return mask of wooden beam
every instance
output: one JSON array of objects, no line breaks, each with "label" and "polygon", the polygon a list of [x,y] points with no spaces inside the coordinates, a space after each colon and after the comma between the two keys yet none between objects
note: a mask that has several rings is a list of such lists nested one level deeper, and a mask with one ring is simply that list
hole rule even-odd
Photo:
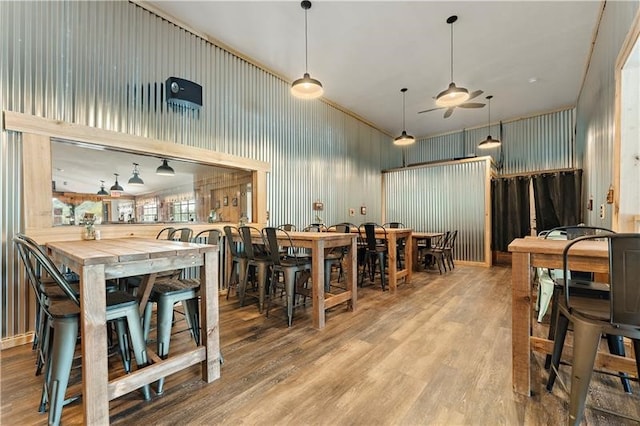
[{"label": "wooden beam", "polygon": [[4,111],[4,126],[5,130],[15,131],[81,142],[92,145],[105,146],[127,152],[145,155],[152,154],[164,157],[184,159],[206,164],[221,166],[238,169],[262,171],[266,172],[270,170],[270,164],[266,162],[232,155],[195,147],[176,144],[170,141],[165,141],[66,122],[9,111]]}]

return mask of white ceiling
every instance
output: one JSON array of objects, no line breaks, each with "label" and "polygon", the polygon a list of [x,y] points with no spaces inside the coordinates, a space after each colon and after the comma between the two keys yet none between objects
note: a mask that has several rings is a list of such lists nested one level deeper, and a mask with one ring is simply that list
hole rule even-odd
[{"label": "white ceiling", "polygon": [[[94,146],[84,145],[61,141],[53,141],[52,146],[52,179],[55,183],[56,191],[62,192],[97,193],[100,189],[100,181],[104,179],[104,185],[107,193],[115,182],[114,173],[119,173],[118,182],[124,189],[124,195],[138,196],[144,194],[171,189],[178,191],[186,189],[192,190],[195,176],[199,177],[230,173],[229,169],[179,160],[169,159],[167,164],[174,169],[175,176],[163,176],[155,174],[156,168],[162,164],[162,159],[156,157],[106,149],[99,149]],[[132,177],[133,163],[138,163],[139,176],[144,182],[143,186],[128,185],[128,180]]]},{"label": "white ceiling", "polygon": [[[454,25],[454,82],[468,89],[485,91],[475,101],[485,102],[485,96],[492,95],[491,112],[492,122],[537,114],[575,105],[588,59],[592,39],[601,6],[600,1],[446,1],[314,1],[308,13],[308,41],[309,73],[324,84],[325,98],[349,110],[394,136],[402,131],[402,97],[400,89],[406,86],[406,131],[418,137],[486,125],[488,118],[487,106],[481,109],[457,109],[449,119],[443,119],[443,110],[420,114],[416,112],[434,107],[434,97],[450,83],[450,28],[445,19],[454,14],[460,18]],[[139,3],[160,11],[197,32],[221,41],[238,52],[249,57],[290,81],[300,78],[305,71],[304,30],[304,13],[299,1],[153,1]]]}]

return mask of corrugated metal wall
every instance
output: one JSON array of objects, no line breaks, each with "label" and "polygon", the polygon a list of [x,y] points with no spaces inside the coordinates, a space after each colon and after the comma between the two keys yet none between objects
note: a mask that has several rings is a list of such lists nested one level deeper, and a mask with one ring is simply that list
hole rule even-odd
[{"label": "corrugated metal wall", "polygon": [[[118,1],[106,2],[0,2],[0,108],[178,143],[271,162],[273,171],[268,176],[270,224],[293,223],[302,226],[315,220],[312,201],[323,200],[326,209],[320,214],[327,223],[381,219],[381,169],[400,164],[390,164],[401,156],[388,136],[322,101],[303,101],[290,97],[288,83],[131,3]],[[13,235],[21,230],[21,137],[4,130],[0,135],[2,206],[2,246],[0,250],[2,269],[2,337],[14,336],[29,331],[29,315],[24,312],[24,298],[29,291],[17,277],[19,269],[10,241]],[[171,75],[194,81],[203,86],[203,107],[198,111],[167,105],[164,101],[164,82]],[[369,217],[349,218],[348,211],[361,205],[368,206]]]},{"label": "corrugated metal wall", "polygon": [[490,195],[486,193],[485,186],[488,161],[479,159],[474,161],[425,166],[389,171],[384,174],[384,188],[386,211],[386,221],[397,221],[419,231],[432,232],[459,231],[456,243],[455,258],[466,261],[485,262],[485,199]]},{"label": "corrugated metal wall", "polygon": [[[593,211],[585,210],[585,223],[610,228],[612,224],[612,204],[606,204],[606,197],[609,187],[613,182],[613,152],[615,125],[615,66],[617,57],[634,18],[640,7],[640,2],[607,2],[604,11],[587,76],[577,104],[577,138],[576,147],[579,165],[584,170],[583,185],[583,200],[593,196]],[[599,215],[600,204],[605,204],[605,218],[601,219]]]},{"label": "corrugated metal wall", "polygon": [[[502,161],[503,167],[499,170],[499,174],[514,174],[574,167],[575,163],[574,142],[575,112],[573,108],[504,123],[501,136],[498,122],[492,125],[490,129],[486,126],[420,140],[407,151],[406,164],[412,164],[453,159],[476,155],[480,156],[491,155],[498,164],[501,157],[500,150],[502,150]],[[494,139],[501,138],[503,147],[485,150],[477,149],[478,144],[490,134]]]}]

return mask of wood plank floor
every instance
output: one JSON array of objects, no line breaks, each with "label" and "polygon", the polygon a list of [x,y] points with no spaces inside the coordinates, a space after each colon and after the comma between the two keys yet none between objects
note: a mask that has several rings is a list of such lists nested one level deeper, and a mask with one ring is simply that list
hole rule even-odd
[{"label": "wood plank floor", "polygon": [[[259,315],[255,303],[241,308],[233,294],[228,302],[221,296],[221,342],[225,361],[220,379],[208,385],[199,381],[199,369],[195,367],[167,378],[164,394],[146,403],[136,391],[111,402],[111,422],[115,424],[404,425],[478,425],[544,425],[565,423],[569,395],[557,384],[552,395],[544,390],[547,372],[541,367],[543,356],[534,355],[533,384],[535,395],[530,398],[519,397],[511,391],[511,272],[509,267],[485,268],[459,265],[454,271],[441,275],[436,272],[416,273],[411,284],[400,285],[396,293],[381,292],[379,285],[359,289],[358,312],[351,313],[342,305],[328,311],[326,328],[320,331],[311,328],[311,311],[309,307],[296,309],[293,327],[287,328],[282,308],[273,309],[269,318]],[[46,415],[37,413],[41,379],[33,374],[34,357],[29,344],[1,352],[1,425],[46,424]],[[640,387],[633,381],[633,395],[624,395],[618,379],[595,373],[587,404],[622,411],[631,416],[640,418]],[[636,424],[630,420],[592,408],[586,408],[585,424]],[[62,424],[80,424],[82,420],[81,401],[64,407]],[[180,333],[172,339],[172,351],[191,345],[188,333]],[[562,367],[562,379],[568,381],[569,367]],[[74,369],[74,381],[78,381],[80,369]],[[113,366],[119,365],[118,357],[111,357]],[[77,383],[68,394],[80,389]]]}]

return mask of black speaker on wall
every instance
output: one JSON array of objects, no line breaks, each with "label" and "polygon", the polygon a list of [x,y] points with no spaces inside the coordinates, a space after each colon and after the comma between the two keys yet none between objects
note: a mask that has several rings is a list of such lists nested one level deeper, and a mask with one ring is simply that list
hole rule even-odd
[{"label": "black speaker on wall", "polygon": [[202,86],[194,82],[176,77],[170,77],[165,81],[166,95],[167,103],[195,109],[202,107]]}]

